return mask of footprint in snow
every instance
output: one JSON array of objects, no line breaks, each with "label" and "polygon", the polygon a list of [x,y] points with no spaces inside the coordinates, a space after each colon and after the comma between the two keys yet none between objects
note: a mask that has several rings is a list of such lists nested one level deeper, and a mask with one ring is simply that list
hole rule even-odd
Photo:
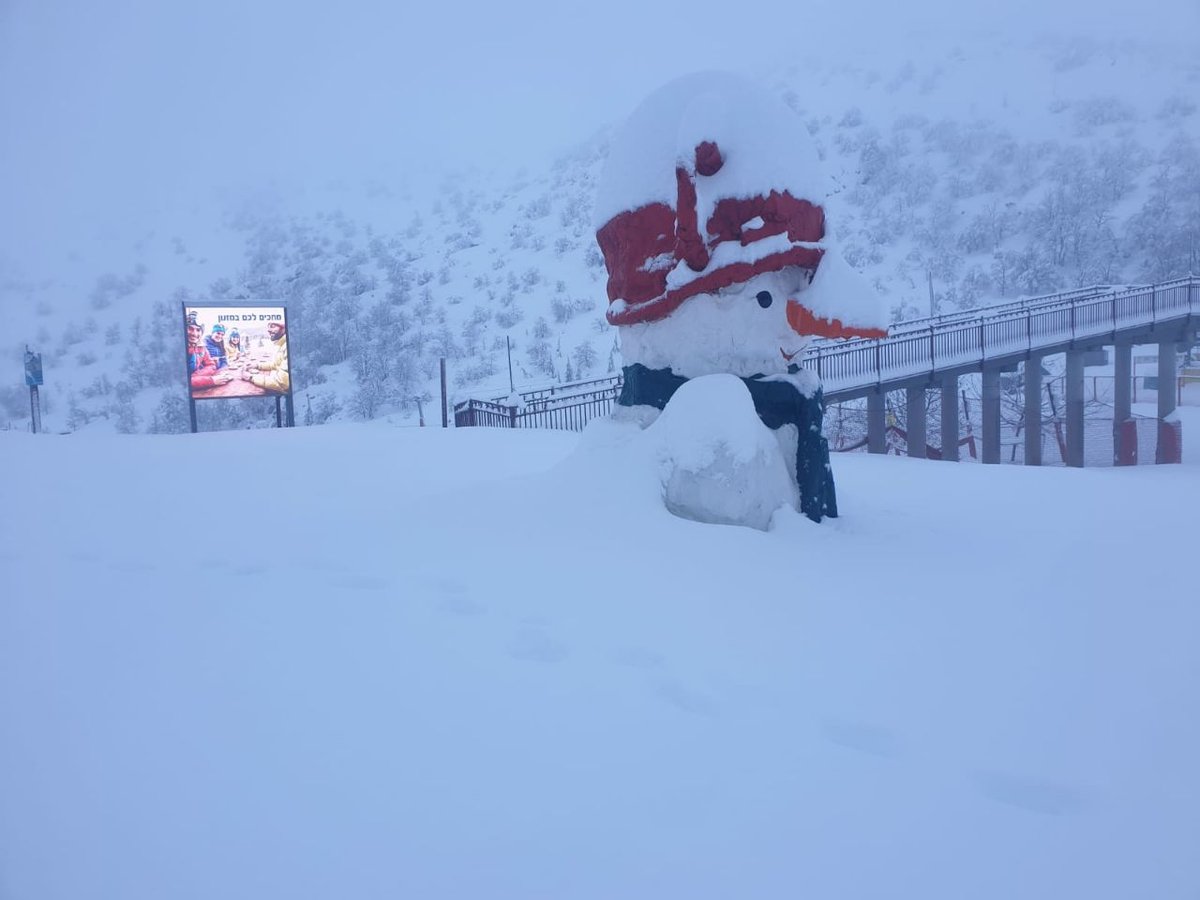
[{"label": "footprint in snow", "polygon": [[391,586],[391,582],[388,578],[367,574],[349,574],[333,579],[332,583],[336,586],[356,590],[366,591],[375,590],[385,590]]},{"label": "footprint in snow", "polygon": [[141,560],[120,560],[109,563],[108,568],[114,571],[133,574],[151,571],[157,568],[154,564]]},{"label": "footprint in snow", "polygon": [[647,669],[659,667],[664,663],[664,657],[657,652],[637,647],[621,647],[609,655],[613,662],[619,665],[640,669]]},{"label": "footprint in snow", "polygon": [[568,654],[567,647],[540,628],[527,627],[518,630],[508,644],[509,655],[515,659],[526,661],[545,663],[561,662]]},{"label": "footprint in snow", "polygon": [[900,743],[894,733],[884,727],[866,723],[826,717],[821,723],[821,731],[827,740],[838,746],[877,757],[893,759],[901,756]]},{"label": "footprint in snow", "polygon": [[1068,785],[1000,772],[985,771],[976,773],[971,777],[977,789],[988,799],[1030,812],[1046,815],[1067,815],[1079,812],[1086,805],[1081,791]]},{"label": "footprint in snow", "polygon": [[443,577],[431,577],[423,580],[423,591],[432,599],[437,610],[445,614],[464,617],[478,616],[487,612],[487,607],[472,594],[468,586],[462,582],[455,579]]},{"label": "footprint in snow", "polygon": [[673,679],[663,679],[656,684],[656,692],[658,696],[670,705],[684,712],[704,716],[712,716],[716,714],[716,706],[712,699],[703,693],[692,689]]},{"label": "footprint in snow", "polygon": [[469,617],[482,615],[487,612],[487,607],[482,603],[468,594],[463,590],[445,593],[437,600],[437,609],[444,613],[457,616]]},{"label": "footprint in snow", "polygon": [[231,574],[236,576],[243,577],[264,574],[267,572],[267,567],[260,563],[244,563],[234,566],[231,570]]}]

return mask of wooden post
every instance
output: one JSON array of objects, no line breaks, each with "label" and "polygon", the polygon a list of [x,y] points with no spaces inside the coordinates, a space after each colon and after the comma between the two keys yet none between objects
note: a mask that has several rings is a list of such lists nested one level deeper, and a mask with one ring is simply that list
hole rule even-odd
[{"label": "wooden post", "polygon": [[448,400],[447,385],[446,362],[444,357],[440,359],[440,379],[441,393],[442,427],[448,429]]}]

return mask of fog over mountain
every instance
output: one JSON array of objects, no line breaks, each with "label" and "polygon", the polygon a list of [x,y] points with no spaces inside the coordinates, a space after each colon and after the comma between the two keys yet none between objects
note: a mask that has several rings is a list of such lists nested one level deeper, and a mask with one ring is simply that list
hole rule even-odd
[{"label": "fog over mountain", "polygon": [[[834,181],[830,222],[853,264],[872,278],[900,318],[925,312],[930,274],[942,309],[1090,283],[1168,278],[1194,268],[1200,166],[1198,2],[1009,5],[977,14],[943,2],[892,10],[861,4],[820,11],[779,3],[742,10],[694,3],[686,15],[630,5],[570,11],[539,2],[475,9],[436,4],[415,11],[368,3],[323,7],[216,2],[188,9],[147,2],[107,5],[15,2],[0,6],[0,305],[10,326],[0,356],[14,374],[25,342],[46,353],[48,422],[57,429],[120,422],[123,430],[173,429],[178,377],[173,322],[179,298],[282,296],[310,315],[296,387],[333,417],[416,416],[412,398],[428,393],[437,357],[450,358],[456,392],[508,390],[501,349],[507,335],[517,346],[518,382],[607,372],[616,336],[602,321],[604,290],[590,223],[592,195],[611,129],[651,90],[675,75],[710,67],[739,70],[764,80],[804,117]],[[378,398],[359,396],[379,366],[400,356],[406,363]],[[0,392],[0,421],[18,427],[25,405],[18,382]],[[353,337],[339,340],[317,321],[340,322]]]},{"label": "fog over mountain", "polygon": [[[445,168],[543,166],[562,149],[626,114],[652,87],[678,74],[701,68],[755,68],[787,58],[801,63],[814,48],[858,63],[904,59],[907,52],[976,35],[1032,38],[1042,34],[1193,41],[1200,35],[1200,4],[1192,0],[1047,4],[1030,1],[981,6],[940,0],[912,4],[840,3],[835,8],[773,1],[744,9],[704,0],[678,12],[674,7],[619,2],[567,9],[549,0],[523,0],[508,4],[393,4],[360,0],[346,4],[215,1],[184,5],[135,0],[98,4],[75,0],[6,0],[0,8],[0,194],[6,198],[2,240],[9,253],[47,250],[77,226],[147,222],[164,195],[188,197],[212,184],[256,185],[266,176],[320,181],[356,174],[397,177],[416,184]],[[997,77],[1020,80],[1024,73],[1004,70]]]}]

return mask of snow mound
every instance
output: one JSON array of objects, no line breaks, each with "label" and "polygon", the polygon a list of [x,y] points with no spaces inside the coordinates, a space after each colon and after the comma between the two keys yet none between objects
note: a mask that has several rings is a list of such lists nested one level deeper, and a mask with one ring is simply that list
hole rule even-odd
[{"label": "snow mound", "polygon": [[656,451],[664,503],[669,511],[680,517],[706,523],[742,525],[767,531],[774,513],[786,503],[794,509],[798,501],[797,490],[777,437],[758,419],[751,394],[739,377],[719,374],[691,379],[678,389],[647,433]]},{"label": "snow mound", "polygon": [[699,141],[724,139],[731,135],[753,135],[753,153],[733,153],[712,180],[714,195],[725,197],[757,196],[767,185],[819,203],[830,193],[831,184],[818,161],[816,149],[797,114],[779,99],[743,76],[719,71],[692,73],[667,83],[648,96],[630,116],[617,135],[597,193],[593,224],[598,228],[620,212],[657,202],[675,205],[677,187],[675,165],[687,162]]}]

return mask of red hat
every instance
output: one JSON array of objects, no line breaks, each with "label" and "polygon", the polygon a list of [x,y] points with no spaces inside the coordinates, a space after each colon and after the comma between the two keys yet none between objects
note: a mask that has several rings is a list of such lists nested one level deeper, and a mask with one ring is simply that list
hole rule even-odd
[{"label": "red hat", "polygon": [[694,167],[676,166],[677,207],[657,201],[616,215],[598,230],[597,237],[608,271],[609,323],[620,326],[663,319],[692,296],[714,292],[764,274],[795,266],[814,273],[825,251],[818,245],[825,235],[823,208],[783,190],[755,196],[717,199],[701,232],[698,221],[696,180],[717,174],[725,163],[720,149],[714,141],[703,141],[695,147]]}]

